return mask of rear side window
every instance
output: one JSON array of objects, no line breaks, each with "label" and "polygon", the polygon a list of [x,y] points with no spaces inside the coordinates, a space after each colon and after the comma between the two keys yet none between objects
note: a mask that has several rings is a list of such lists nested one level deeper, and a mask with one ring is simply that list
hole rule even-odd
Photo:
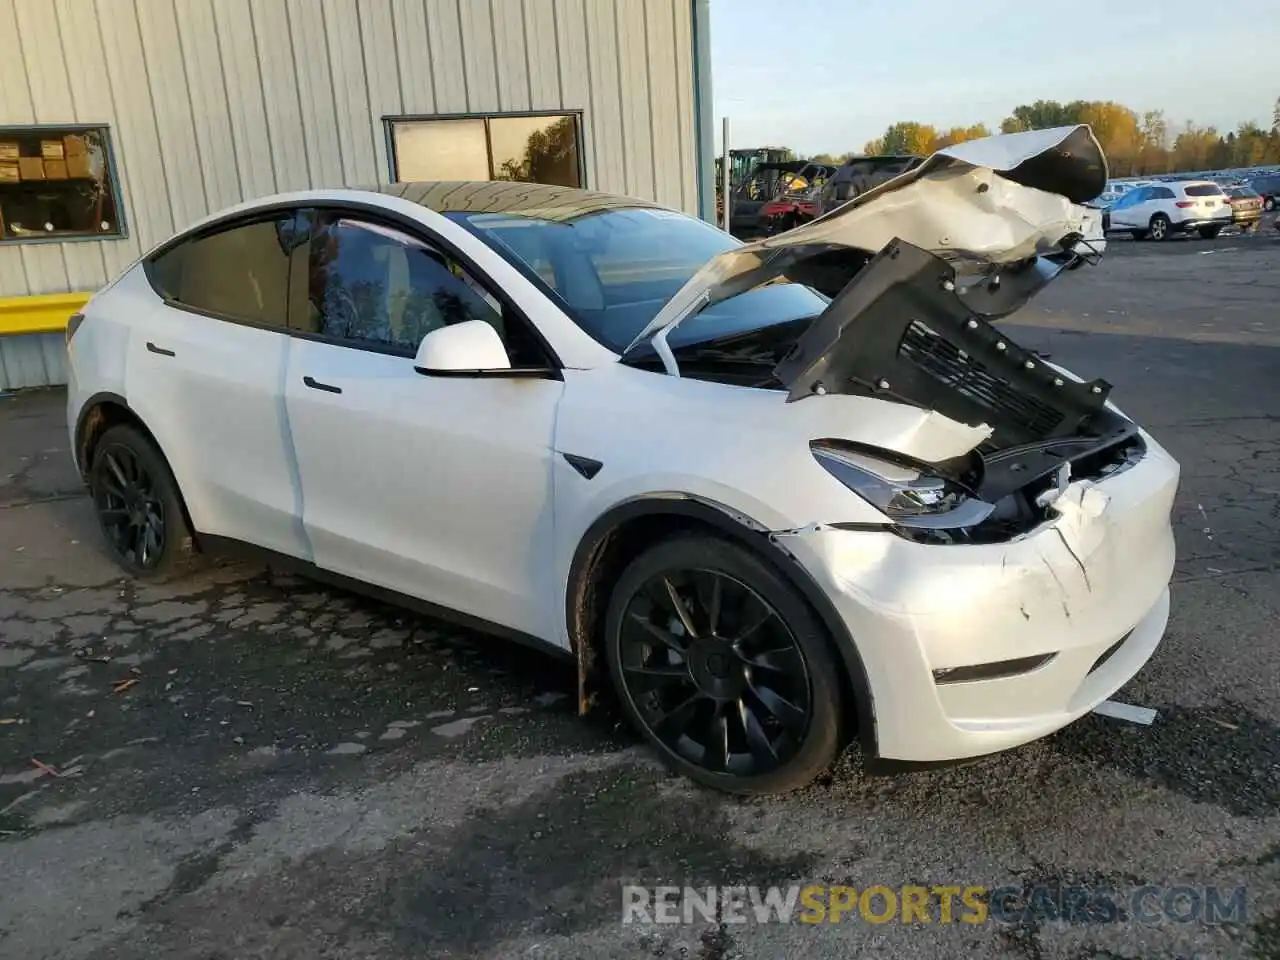
[{"label": "rear side window", "polygon": [[1150,188],[1149,195],[1150,199],[1173,199],[1175,195],[1171,189],[1163,187],[1158,188]]},{"label": "rear side window", "polygon": [[187,240],[150,261],[148,274],[154,287],[171,304],[239,321],[284,328],[287,324],[288,285],[290,253],[294,245],[294,213],[232,227]]},{"label": "rear side window", "polygon": [[1217,184],[1198,184],[1187,186],[1185,190],[1186,195],[1192,197],[1199,197],[1218,196],[1222,195],[1222,190]]}]

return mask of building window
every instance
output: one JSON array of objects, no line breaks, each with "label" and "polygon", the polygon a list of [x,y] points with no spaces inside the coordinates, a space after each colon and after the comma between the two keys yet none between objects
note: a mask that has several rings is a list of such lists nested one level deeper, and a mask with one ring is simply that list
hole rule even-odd
[{"label": "building window", "polygon": [[552,114],[542,113],[420,118],[388,118],[392,153],[392,179],[397,182],[458,180],[497,180],[531,182],[576,187],[583,186],[581,164],[581,112]]},{"label": "building window", "polygon": [[114,182],[108,129],[103,126],[32,126],[24,127],[0,127],[0,243],[46,238],[64,239],[117,237],[124,236]]}]

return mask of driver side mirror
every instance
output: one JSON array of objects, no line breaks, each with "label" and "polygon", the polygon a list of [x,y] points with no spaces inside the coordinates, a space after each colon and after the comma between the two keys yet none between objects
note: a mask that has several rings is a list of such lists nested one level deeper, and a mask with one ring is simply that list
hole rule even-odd
[{"label": "driver side mirror", "polygon": [[555,372],[548,368],[513,368],[501,337],[492,325],[482,320],[468,320],[435,329],[425,335],[419,345],[414,361],[414,371],[427,376],[480,377],[555,377]]}]

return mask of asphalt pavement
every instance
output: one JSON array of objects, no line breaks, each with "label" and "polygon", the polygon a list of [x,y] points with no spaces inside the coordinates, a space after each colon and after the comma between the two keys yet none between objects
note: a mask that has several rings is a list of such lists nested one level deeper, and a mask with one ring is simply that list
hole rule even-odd
[{"label": "asphalt pavement", "polygon": [[[102,553],[89,504],[71,467],[60,390],[0,399],[0,957],[201,960],[253,958],[903,958],[1280,958],[1280,232],[1155,244],[1116,241],[1102,264],[1064,276],[1010,327],[1011,335],[1079,372],[1114,382],[1114,401],[1152,430],[1184,466],[1175,513],[1179,551],[1169,634],[1152,661],[1116,698],[1158,711],[1151,726],[1091,715],[1046,740],[961,767],[869,778],[853,751],[812,788],[788,797],[740,801],[704,791],[666,773],[612,713],[576,717],[571,675],[542,656],[297,578],[228,562],[160,587],[124,580]],[[930,923],[884,916],[885,892],[835,922],[737,923],[732,909],[675,923],[623,923],[623,886],[813,886],[851,889],[925,887]],[[984,922],[941,921],[946,889],[979,887]],[[1081,891],[1115,911],[1069,911],[1061,901]]]}]

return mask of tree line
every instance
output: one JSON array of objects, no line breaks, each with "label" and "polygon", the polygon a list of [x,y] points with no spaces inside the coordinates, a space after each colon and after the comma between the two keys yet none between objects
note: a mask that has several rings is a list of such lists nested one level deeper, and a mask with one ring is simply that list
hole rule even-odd
[{"label": "tree line", "polygon": [[[1224,133],[1211,126],[1200,126],[1190,121],[1176,127],[1161,109],[1139,113],[1114,101],[1073,101],[1066,104],[1046,99],[1018,106],[1000,123],[1000,132],[1007,133],[1085,123],[1090,125],[1106,153],[1111,174],[1118,177],[1152,175],[1280,164],[1280,99],[1277,99],[1270,131],[1250,121]],[[883,135],[865,143],[861,155],[900,154],[927,155],[946,146],[991,135],[991,131],[982,123],[943,130],[915,121],[901,121],[888,126]],[[860,154],[850,153],[840,156],[824,153],[808,158],[817,162],[836,163]]]}]

